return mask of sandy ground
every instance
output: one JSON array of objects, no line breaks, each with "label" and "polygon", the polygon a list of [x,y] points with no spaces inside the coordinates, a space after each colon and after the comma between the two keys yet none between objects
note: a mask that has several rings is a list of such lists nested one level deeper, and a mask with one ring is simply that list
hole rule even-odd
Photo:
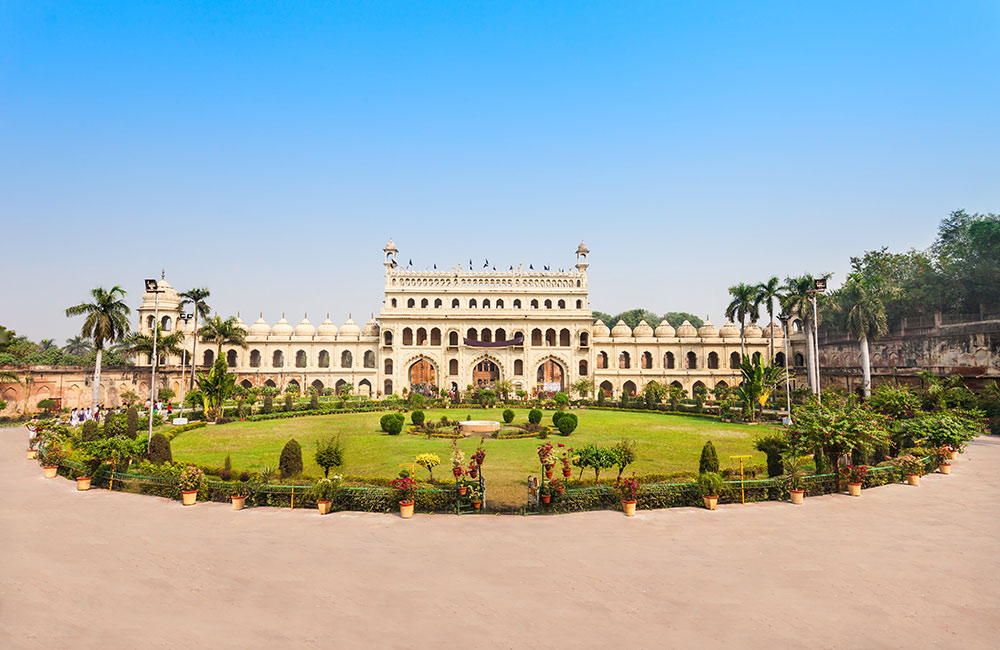
[{"label": "sandy ground", "polygon": [[44,480],[36,462],[24,460],[25,429],[4,429],[0,439],[0,648],[415,648],[419,647],[684,648],[1000,648],[1000,439],[979,439],[956,464],[952,476],[927,475],[918,487],[894,485],[865,491],[862,497],[830,496],[808,499],[802,507],[781,503],[722,506],[715,512],[689,508],[642,512],[632,520],[615,511],[544,517],[419,515],[408,521],[389,515],[256,509],[234,512],[224,503],[188,506],[162,499],[95,490],[79,493],[67,479]]}]

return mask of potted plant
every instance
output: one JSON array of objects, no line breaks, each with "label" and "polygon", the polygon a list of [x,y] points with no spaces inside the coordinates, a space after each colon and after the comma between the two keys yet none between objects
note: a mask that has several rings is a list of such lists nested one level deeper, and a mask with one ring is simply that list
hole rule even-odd
[{"label": "potted plant", "polygon": [[957,448],[953,447],[949,447],[949,460],[957,460],[961,451]]},{"label": "potted plant", "polygon": [[546,478],[551,479],[553,475],[553,468],[556,461],[554,449],[552,443],[545,442],[547,443],[538,446],[537,454],[542,465],[543,466]]},{"label": "potted plant", "polygon": [[722,477],[717,472],[701,472],[697,479],[697,485],[700,492],[703,497],[704,504],[707,509],[712,510],[716,509],[719,497],[723,489],[724,485]]},{"label": "potted plant", "polygon": [[478,466],[474,461],[469,464],[468,470],[468,474],[471,479],[478,479]]},{"label": "potted plant", "polygon": [[76,479],[78,491],[88,491],[91,486],[91,476],[78,476]]},{"label": "potted plant", "polygon": [[935,450],[938,462],[938,471],[943,474],[950,474],[951,470],[951,455],[952,453],[950,448],[946,446],[942,446]]},{"label": "potted plant", "polygon": [[805,460],[798,449],[791,449],[784,462],[786,474],[786,478],[788,482],[791,504],[800,505],[804,502],[804,490],[802,486],[805,475]]},{"label": "potted plant", "polygon": [[318,479],[312,489],[312,495],[316,500],[318,510],[322,516],[330,512],[333,499],[336,494],[338,487],[336,479],[324,478]]},{"label": "potted plant", "polygon": [[237,511],[242,510],[245,506],[246,499],[248,495],[248,491],[246,482],[241,480],[234,483],[230,489],[230,497],[232,505],[232,509]]},{"label": "potted plant", "polygon": [[549,504],[554,493],[554,489],[552,488],[552,484],[549,482],[542,485],[540,491],[540,498],[542,504]]},{"label": "potted plant", "polygon": [[564,480],[558,478],[551,481],[550,484],[555,494],[559,495],[563,494],[566,488]]},{"label": "potted plant", "polygon": [[848,465],[846,468],[848,483],[848,491],[850,496],[860,496],[863,482],[869,468],[864,465]]},{"label": "potted plant", "polygon": [[417,483],[407,470],[400,471],[400,476],[391,482],[391,486],[396,492],[400,507],[400,512],[401,518],[412,518],[414,511],[414,498],[417,487]]},{"label": "potted plant", "polygon": [[48,445],[42,448],[39,459],[44,471],[44,477],[47,479],[56,478],[60,464],[65,460],[66,454],[62,447],[53,439]]},{"label": "potted plant", "polygon": [[635,477],[634,472],[632,477],[620,480],[618,486],[624,513],[626,516],[631,517],[635,515],[637,500],[637,492],[639,488],[639,482]]},{"label": "potted plant", "polygon": [[564,451],[560,458],[562,465],[562,472],[564,477],[569,478],[571,475],[571,469],[570,465],[571,461],[569,454],[573,452],[572,448]]},{"label": "potted plant", "polygon": [[464,453],[458,446],[458,441],[454,440],[452,444],[453,449],[452,450],[451,459],[453,466],[453,473],[456,479],[460,478],[463,473],[463,467],[465,459]]},{"label": "potted plant", "polygon": [[920,477],[923,469],[922,464],[918,458],[911,454],[907,454],[896,459],[896,465],[900,467],[905,474],[907,479],[907,483],[912,486],[919,486]]},{"label": "potted plant", "polygon": [[486,453],[483,447],[482,439],[479,445],[473,455],[473,459],[477,467],[481,467],[484,463]]},{"label": "potted plant", "polygon": [[182,494],[182,502],[184,506],[194,505],[197,500],[197,494],[204,477],[204,472],[200,469],[194,466],[189,465],[182,470],[179,477],[179,484]]},{"label": "potted plant", "polygon": [[464,496],[466,495],[468,490],[468,486],[463,484],[459,484],[458,487],[458,492],[460,496]]},{"label": "potted plant", "polygon": [[26,459],[37,459],[38,455],[37,445],[42,441],[42,437],[40,435],[36,435],[29,438],[29,446],[26,452]]},{"label": "potted plant", "polygon": [[481,491],[478,485],[474,485],[470,487],[470,500],[474,509],[478,510],[481,506],[482,498]]}]

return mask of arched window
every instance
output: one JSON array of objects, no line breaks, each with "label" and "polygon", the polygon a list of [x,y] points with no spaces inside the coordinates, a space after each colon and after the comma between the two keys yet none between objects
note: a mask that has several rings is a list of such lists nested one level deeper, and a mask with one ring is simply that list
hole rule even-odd
[{"label": "arched window", "polygon": [[786,364],[786,360],[785,356],[783,352],[777,352],[775,356],[775,364],[780,367],[784,368]]},{"label": "arched window", "polygon": [[261,356],[260,351],[255,349],[251,351],[250,358],[250,367],[255,368],[259,368],[261,364]]},{"label": "arched window", "polygon": [[494,339],[497,342],[506,341],[507,339],[506,331],[502,328],[498,328],[495,332]]},{"label": "arched window", "polygon": [[469,303],[469,307],[470,309],[479,307],[477,302],[476,299],[470,299]]},{"label": "arched window", "polygon": [[636,386],[633,382],[629,380],[624,383],[622,389],[623,393],[632,396],[636,395]]},{"label": "arched window", "polygon": [[434,308],[442,308],[443,304],[443,302],[440,298],[436,298],[434,302]]},{"label": "arched window", "polygon": [[404,328],[402,335],[402,345],[407,346],[413,345],[413,332],[411,328],[407,327],[408,328]]},{"label": "arched window", "polygon": [[514,376],[522,376],[524,373],[523,364],[523,360],[517,359],[514,363]]},{"label": "arched window", "polygon": [[533,309],[537,309],[538,307],[538,303],[537,299],[533,299],[530,303],[530,308]]},{"label": "arched window", "polygon": [[570,331],[564,328],[560,330],[559,339],[559,345],[563,347],[569,347],[571,343],[571,338]]},{"label": "arched window", "polygon": [[739,369],[741,361],[740,353],[736,352],[731,352],[729,364],[730,369]]},{"label": "arched window", "polygon": [[548,328],[545,333],[545,345],[547,346],[554,347],[556,344],[556,331],[552,328]]},{"label": "arched window", "polygon": [[458,346],[458,339],[459,337],[458,332],[452,330],[449,334],[449,346]]},{"label": "arched window", "polygon": [[307,354],[304,350],[300,350],[296,352],[295,367],[300,368],[305,368],[308,363]]},{"label": "arched window", "polygon": [[650,352],[646,351],[642,353],[640,361],[640,368],[645,369],[652,369],[652,356]]},{"label": "arched window", "polygon": [[686,369],[697,369],[697,355],[692,351],[687,353],[686,358]]},{"label": "arched window", "polygon": [[363,366],[366,368],[376,368],[376,363],[375,356],[374,352],[370,350],[365,350],[363,357]]},{"label": "arched window", "polygon": [[393,335],[391,331],[387,331],[383,333],[385,346],[391,347],[393,343]]},{"label": "arched window", "polygon": [[484,309],[488,309],[492,306],[489,299],[484,299],[483,301],[483,305],[482,305]]},{"label": "arched window", "polygon": [[466,338],[472,341],[478,341],[478,334],[476,328],[468,328],[465,339]]},{"label": "arched window", "polygon": [[604,369],[608,368],[608,354],[604,351],[599,351],[596,357],[596,369]]},{"label": "arched window", "polygon": [[283,367],[283,352],[280,350],[275,350],[272,356],[272,367],[279,368]]},{"label": "arched window", "polygon": [[588,366],[586,360],[581,360],[579,363],[579,374],[582,376],[586,376],[588,373]]},{"label": "arched window", "polygon": [[410,308],[414,308],[415,306],[415,301],[413,298],[409,298],[407,302],[407,307]]},{"label": "arched window", "polygon": [[386,379],[384,383],[384,389],[383,394],[387,396],[393,394],[393,385],[392,380]]},{"label": "arched window", "polygon": [[386,359],[384,362],[384,374],[393,374],[393,364],[392,359]]},{"label": "arched window", "polygon": [[531,346],[542,346],[542,333],[540,329],[536,328],[532,330],[531,337]]},{"label": "arched window", "polygon": [[589,333],[584,331],[580,333],[579,339],[579,343],[580,347],[588,347],[589,343]]},{"label": "arched window", "polygon": [[582,300],[578,299],[577,301],[576,299],[576,309],[582,309],[582,304],[583,306]]},{"label": "arched window", "polygon": [[266,380],[264,385],[271,388],[276,388],[276,385],[274,381],[270,379]]},{"label": "arched window", "polygon": [[240,384],[243,388],[248,389],[252,388],[253,386],[252,382],[248,379],[244,379],[244,380],[240,382]]},{"label": "arched window", "polygon": [[610,381],[605,380],[600,384],[599,388],[605,395],[609,397],[613,396],[613,386]]},{"label": "arched window", "polygon": [[170,316],[163,316],[161,320],[161,327],[163,331],[170,331],[172,323]]},{"label": "arched window", "polygon": [[421,300],[421,308],[426,308],[429,306],[429,302],[427,298],[425,298]]},{"label": "arched window", "polygon": [[430,333],[430,346],[441,346],[441,330],[438,328],[433,328]]},{"label": "arched window", "polygon": [[619,356],[619,369],[630,369],[630,356],[628,352],[622,351]]},{"label": "arched window", "polygon": [[146,320],[146,327],[149,329],[153,329],[154,324],[155,320],[153,315],[149,315]]},{"label": "arched window", "polygon": [[752,358],[754,363],[756,364],[760,364],[761,362],[761,353],[759,352],[754,352]]},{"label": "arched window", "polygon": [[664,368],[669,369],[675,369],[675,358],[673,352],[666,352],[664,356]]},{"label": "arched window", "polygon": [[561,299],[560,299],[557,304],[558,308],[561,309],[565,309],[565,304],[566,306],[565,300]]},{"label": "arched window", "polygon": [[449,362],[449,374],[454,376],[458,374],[458,363],[457,359],[451,359]]},{"label": "arched window", "polygon": [[238,356],[236,350],[229,350],[226,355],[227,366],[230,368],[236,368],[238,361]]},{"label": "arched window", "polygon": [[521,309],[521,302],[519,299],[515,299],[513,303],[513,308],[516,309]]},{"label": "arched window", "polygon": [[498,299],[497,301],[496,299],[496,308],[499,309],[503,309],[504,307],[504,302],[502,299]]},{"label": "arched window", "polygon": [[204,351],[203,356],[203,365],[210,366],[214,364],[214,351],[209,349]]},{"label": "arched window", "polygon": [[708,358],[708,369],[719,369],[719,357],[717,353],[713,351],[709,353]]},{"label": "arched window", "polygon": [[391,307],[393,308],[397,307],[397,300],[396,298],[392,298],[391,301]]},{"label": "arched window", "polygon": [[459,308],[460,304],[460,301],[456,298],[452,300],[451,306],[454,310],[455,309]]},{"label": "arched window", "polygon": [[313,381],[310,385],[315,391],[317,394],[321,393],[324,387],[323,382],[318,379]]},{"label": "arched window", "polygon": [[426,328],[421,327],[416,330],[416,345],[421,346],[427,345],[428,340]]},{"label": "arched window", "polygon": [[794,363],[795,367],[800,367],[804,366],[804,359],[802,353],[796,353],[794,356]]},{"label": "arched window", "polygon": [[547,310],[552,308],[552,303],[551,299],[546,299],[544,302],[544,306]]},{"label": "arched window", "polygon": [[353,364],[353,356],[351,352],[347,350],[342,352],[341,359],[341,368],[351,368]]},{"label": "arched window", "polygon": [[486,343],[492,342],[492,334],[491,330],[487,328],[483,328],[481,334],[481,341]]}]

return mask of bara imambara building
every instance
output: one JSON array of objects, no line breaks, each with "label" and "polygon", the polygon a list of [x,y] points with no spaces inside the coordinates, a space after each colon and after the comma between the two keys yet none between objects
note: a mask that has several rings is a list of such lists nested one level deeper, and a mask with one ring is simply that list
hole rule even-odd
[{"label": "bara imambara building", "polygon": [[[731,322],[718,328],[708,321],[697,329],[686,321],[676,329],[666,322],[640,323],[634,330],[621,321],[609,324],[593,319],[588,290],[588,248],[581,242],[571,271],[537,271],[518,267],[506,272],[457,268],[445,271],[405,270],[397,261],[398,250],[390,239],[384,250],[384,305],[378,316],[361,325],[350,318],[338,326],[328,318],[315,325],[306,317],[294,325],[283,317],[271,326],[262,317],[249,324],[237,321],[247,331],[246,347],[224,346],[221,353],[241,384],[247,388],[267,385],[282,390],[293,384],[303,391],[352,385],[355,392],[378,397],[434,387],[448,391],[490,386],[501,379],[528,393],[566,391],[581,378],[589,378],[610,397],[640,393],[649,381],[680,386],[689,396],[698,384],[710,390],[721,384],[731,386],[739,384],[740,329]],[[184,332],[189,376],[191,355],[202,370],[214,363],[217,345],[200,340],[195,351],[193,321],[182,321],[179,294],[164,280],[159,282],[158,318],[163,330]],[[130,368],[106,368],[102,374],[101,404],[116,405],[128,390],[145,399],[149,394],[149,357],[143,357]],[[91,403],[90,373],[81,370],[59,376],[58,385],[39,368],[31,401],[40,395],[62,398],[61,406],[70,408]],[[770,329],[774,329],[776,362],[785,365],[786,355],[782,327],[771,323],[764,331],[752,323],[744,328],[747,353],[769,355]],[[157,383],[181,394],[181,356],[161,359]],[[153,329],[156,294],[146,292],[138,311],[140,332],[149,333]],[[802,366],[804,336],[795,333],[787,343],[795,366]]]}]

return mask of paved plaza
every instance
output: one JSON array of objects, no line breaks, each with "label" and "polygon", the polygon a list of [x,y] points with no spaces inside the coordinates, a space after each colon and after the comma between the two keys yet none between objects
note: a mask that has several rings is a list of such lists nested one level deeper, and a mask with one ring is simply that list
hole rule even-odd
[{"label": "paved plaza", "polygon": [[642,512],[632,520],[617,512],[594,512],[550,517],[418,515],[407,522],[394,515],[254,509],[234,513],[227,504],[202,503],[188,508],[164,499],[96,490],[83,493],[65,479],[44,480],[36,462],[24,460],[25,428],[0,429],[0,648],[415,648],[422,647],[573,648],[996,648],[1000,637],[1000,438],[976,439],[949,476],[929,475],[916,488],[900,484],[867,490],[860,499],[837,495],[808,499],[803,507],[782,503],[722,506],[715,512],[689,508]]}]

